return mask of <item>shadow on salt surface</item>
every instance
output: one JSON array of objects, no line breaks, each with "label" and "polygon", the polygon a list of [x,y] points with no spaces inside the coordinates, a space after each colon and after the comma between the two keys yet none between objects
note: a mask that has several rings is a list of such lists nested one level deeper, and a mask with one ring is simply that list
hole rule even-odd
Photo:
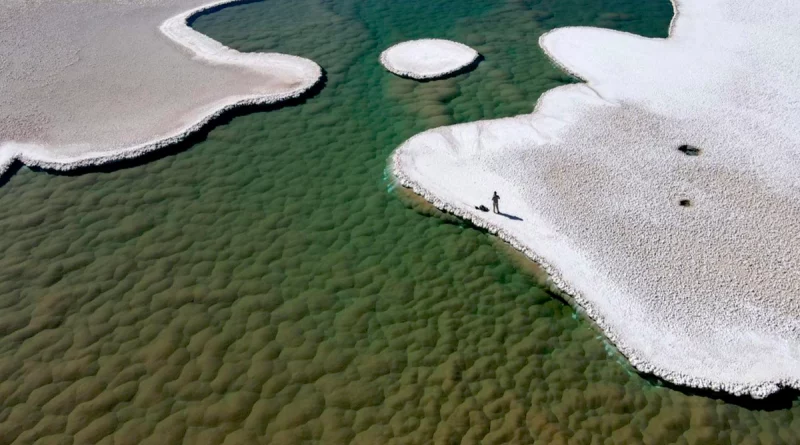
[{"label": "shadow on salt surface", "polygon": [[729,393],[674,384],[664,380],[652,374],[636,371],[642,378],[653,386],[667,388],[684,394],[690,396],[696,396],[716,400],[728,404],[732,404],[753,411],[763,411],[768,412],[786,410],[790,409],[794,406],[795,402],[800,402],[800,390],[789,387],[784,387],[768,396],[762,399],[756,399],[747,395],[741,396],[736,396]]},{"label": "shadow on salt surface", "polygon": [[[89,173],[107,173],[119,170],[138,167],[151,162],[181,153],[206,139],[209,133],[216,127],[228,124],[235,118],[259,112],[277,111],[289,107],[299,106],[318,95],[325,87],[327,83],[327,74],[322,68],[322,74],[317,83],[298,97],[284,100],[275,103],[247,105],[239,106],[222,113],[208,122],[197,131],[189,134],[179,142],[156,149],[141,155],[128,158],[124,158],[111,162],[79,167],[69,170],[60,170],[37,167],[28,167],[33,171],[62,176],[77,176]],[[6,185],[12,176],[25,165],[16,159],[13,164],[0,176],[0,187]],[[246,0],[243,2],[251,2],[254,0]]]},{"label": "shadow on salt surface", "polygon": [[[736,406],[752,411],[771,412],[789,410],[800,403],[800,390],[790,387],[784,387],[764,398],[758,400],[748,395],[738,396],[726,392],[675,384],[664,380],[653,374],[640,371],[631,366],[627,359],[616,347],[603,336],[598,336],[608,351],[609,357],[615,357],[619,365],[630,374],[635,374],[654,387],[662,387],[688,396],[701,397]],[[501,238],[496,238],[496,245],[501,252],[514,263],[517,268],[536,282],[553,299],[574,310],[573,317],[593,326],[600,333],[602,329],[596,325],[593,319],[585,315],[581,307],[572,297],[550,282],[549,277],[541,268],[539,264],[527,257]],[[413,209],[424,215],[441,219],[443,223],[457,225],[491,235],[487,229],[476,225],[449,212],[439,209],[428,203],[436,212],[424,212],[417,208]],[[427,203],[423,198],[404,186],[398,186],[398,190],[404,190],[407,195],[412,195]],[[500,211],[499,214],[513,220],[523,219]],[[442,219],[442,214],[457,221]]]},{"label": "shadow on salt surface", "polygon": [[499,215],[503,216],[509,219],[516,221],[525,221],[521,217],[514,215],[502,212],[499,212]]},{"label": "shadow on salt surface", "polygon": [[[800,402],[800,391],[789,387],[785,387],[763,399],[755,399],[749,396],[736,396],[729,393],[674,384],[664,380],[652,374],[640,372],[631,366],[623,354],[611,343],[601,336],[597,337],[603,342],[609,356],[614,358],[627,373],[637,375],[654,387],[662,387],[685,395],[705,398],[740,407],[752,411],[772,412],[792,409],[796,402]],[[551,283],[548,276],[538,264],[517,250],[505,241],[495,237],[495,245],[515,266],[545,290],[549,297],[574,310],[573,317],[593,326],[596,331],[601,330],[590,317],[586,316],[580,306],[573,298]],[[492,235],[489,231],[451,213],[437,208],[406,187],[399,186],[395,189],[402,202],[420,214],[437,219],[443,224],[455,225],[465,229],[472,229],[487,235]],[[517,220],[522,219],[501,211],[500,215]]]}]

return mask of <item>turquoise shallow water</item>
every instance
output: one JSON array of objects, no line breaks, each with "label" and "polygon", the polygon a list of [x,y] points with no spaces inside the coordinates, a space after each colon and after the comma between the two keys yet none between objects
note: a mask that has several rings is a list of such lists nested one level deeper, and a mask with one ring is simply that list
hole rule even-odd
[{"label": "turquoise shallow water", "polygon": [[[301,104],[227,119],[185,149],[138,165],[97,169],[66,177],[21,169],[0,188],[2,256],[0,270],[0,443],[366,443],[795,443],[800,429],[800,405],[790,394],[762,403],[713,398],[669,388],[633,372],[585,319],[539,285],[532,268],[494,238],[439,214],[393,187],[384,172],[390,151],[413,134],[434,126],[530,112],[540,93],[572,80],[551,66],[536,44],[539,34],[558,25],[595,25],[663,38],[673,11],[667,0],[475,1],[426,1],[268,0],[228,8],[196,19],[195,28],[241,51],[278,51],[310,57],[327,71],[325,88]],[[390,75],[377,63],[379,52],[398,41],[424,37],[448,38],[471,45],[486,58],[473,71],[448,80],[420,83]]]}]

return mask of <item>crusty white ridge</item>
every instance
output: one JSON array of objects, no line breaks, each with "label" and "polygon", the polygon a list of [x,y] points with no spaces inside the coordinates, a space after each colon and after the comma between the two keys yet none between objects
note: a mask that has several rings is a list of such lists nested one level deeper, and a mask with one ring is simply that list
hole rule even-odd
[{"label": "crusty white ridge", "polygon": [[0,28],[0,42],[6,42],[7,58],[13,62],[4,82],[0,105],[0,174],[16,160],[32,166],[63,170],[135,157],[181,140],[227,110],[241,106],[273,103],[299,96],[317,83],[322,74],[319,65],[307,59],[278,53],[241,53],[191,29],[188,21],[208,10],[239,1],[177,0],[162,1],[146,0],[85,0],[73,2],[11,0],[0,5],[0,20],[8,25]]},{"label": "crusty white ridge", "polygon": [[421,39],[402,42],[392,46],[381,53],[380,58],[381,64],[389,71],[400,76],[421,80],[440,78],[456,72],[474,63],[479,56],[475,50],[461,43],[442,39]]},{"label": "crusty white ridge", "polygon": [[[800,40],[800,4],[775,0],[757,4],[743,0],[679,0],[668,39],[653,39],[597,28],[562,28],[541,36],[540,44],[557,64],[587,83],[560,87],[543,94],[531,115],[438,128],[416,135],[397,149],[389,162],[396,179],[436,205],[493,231],[548,269],[554,282],[571,295],[637,369],[683,385],[763,398],[783,387],[800,388],[800,169],[800,71],[800,54],[792,50]],[[493,190],[499,191],[502,216],[478,211],[473,206],[488,203]],[[684,143],[701,148],[700,156],[688,156],[677,149]]]}]

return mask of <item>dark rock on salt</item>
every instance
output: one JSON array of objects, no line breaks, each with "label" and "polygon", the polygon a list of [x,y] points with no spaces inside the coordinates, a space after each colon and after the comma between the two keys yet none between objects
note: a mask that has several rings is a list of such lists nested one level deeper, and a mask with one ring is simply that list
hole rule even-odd
[{"label": "dark rock on salt", "polygon": [[689,156],[697,156],[699,155],[701,151],[699,148],[689,145],[684,144],[678,147],[678,150]]}]

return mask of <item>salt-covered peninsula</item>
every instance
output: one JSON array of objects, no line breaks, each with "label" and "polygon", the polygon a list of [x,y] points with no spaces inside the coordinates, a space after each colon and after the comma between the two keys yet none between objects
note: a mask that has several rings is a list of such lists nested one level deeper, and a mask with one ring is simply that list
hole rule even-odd
[{"label": "salt-covered peninsula", "polygon": [[241,53],[191,29],[187,24],[200,13],[236,1],[182,0],[114,0],[46,1],[8,0],[0,4],[0,146],[0,172],[5,171],[16,158],[26,164],[55,169],[67,169],[132,157],[180,140],[226,110],[237,106],[273,103],[298,96],[313,86],[321,77],[321,67],[308,59],[277,53]]},{"label": "salt-covered peninsula", "polygon": [[[540,98],[533,114],[433,129],[413,137],[396,150],[389,163],[397,179],[438,206],[493,231],[546,267],[555,283],[571,295],[637,369],[678,384],[763,397],[784,386],[800,388],[800,150],[800,54],[793,50],[800,41],[800,6],[796,2],[731,0],[678,0],[668,39],[652,39],[598,28],[562,28],[541,36],[540,45],[560,67],[587,82],[553,89]],[[500,214],[476,210],[475,205],[488,205],[495,189],[501,195]]]},{"label": "salt-covered peninsula", "polygon": [[475,50],[461,43],[442,39],[418,39],[399,43],[383,51],[380,57],[381,64],[389,71],[400,76],[420,80],[436,79],[450,75],[471,65],[478,59],[479,55]]}]

